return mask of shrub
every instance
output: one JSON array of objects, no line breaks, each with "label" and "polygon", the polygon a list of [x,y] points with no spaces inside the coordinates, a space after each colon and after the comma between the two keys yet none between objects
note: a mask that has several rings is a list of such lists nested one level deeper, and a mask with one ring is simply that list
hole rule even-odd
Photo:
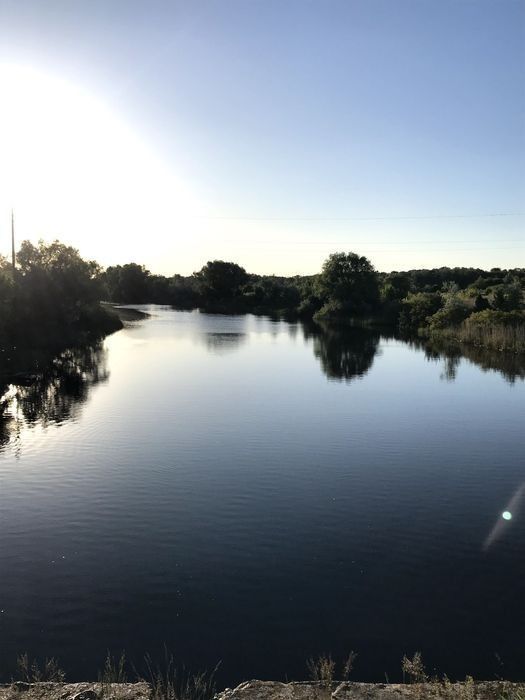
[{"label": "shrub", "polygon": [[409,294],[403,302],[403,307],[400,315],[399,324],[401,332],[417,331],[417,329],[425,325],[428,317],[434,314],[443,307],[444,301],[441,293],[431,292],[420,292]]},{"label": "shrub", "polygon": [[458,299],[454,299],[444,307],[428,318],[428,324],[431,331],[457,325],[466,319],[471,313],[472,309],[465,303]]}]

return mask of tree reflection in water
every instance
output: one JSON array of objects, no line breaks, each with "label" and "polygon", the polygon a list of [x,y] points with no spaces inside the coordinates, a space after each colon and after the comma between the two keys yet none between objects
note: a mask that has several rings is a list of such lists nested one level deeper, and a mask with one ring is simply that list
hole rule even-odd
[{"label": "tree reflection in water", "polygon": [[444,369],[441,376],[448,381],[455,381],[461,360],[464,358],[485,372],[492,371],[499,373],[509,384],[513,384],[518,380],[525,380],[525,355],[508,352],[501,352],[476,346],[443,341],[425,340],[414,340],[409,344],[424,350],[426,357],[430,360],[442,360],[444,364]]},{"label": "tree reflection in water", "polygon": [[231,332],[227,333],[211,332],[207,332],[203,337],[208,351],[214,354],[224,354],[238,349],[247,339],[246,333]]},{"label": "tree reflection in water", "polygon": [[76,417],[83,403],[87,400],[91,386],[107,380],[109,375],[107,370],[106,361],[107,352],[101,341],[90,345],[65,350],[57,355],[46,365],[44,370],[33,374],[17,374],[0,386],[0,445],[6,445],[20,429],[21,424],[46,426],[51,423],[58,424]]},{"label": "tree reflection in water", "polygon": [[[384,330],[353,327],[329,327],[312,324],[303,326],[304,338],[313,340],[313,352],[319,360],[323,371],[328,378],[350,382],[355,379],[366,375],[371,368],[378,350],[379,342],[393,336]],[[501,374],[508,383],[512,384],[519,380],[525,380],[525,356],[507,352],[500,352],[483,348],[456,343],[431,341],[418,338],[402,339],[411,346],[423,351],[428,360],[444,362],[440,377],[447,381],[455,381],[462,359],[466,360],[477,366],[484,372],[493,371]]]},{"label": "tree reflection in water", "polygon": [[303,329],[305,339],[312,338],[314,355],[320,362],[322,370],[329,379],[341,380],[348,382],[364,376],[371,368],[378,349],[380,335],[379,331],[354,327],[348,328],[340,328],[312,326],[304,326]]},{"label": "tree reflection in water", "polygon": [[[11,365],[9,376],[0,381],[0,446],[8,444],[24,425],[59,423],[75,417],[88,397],[91,386],[107,380],[106,351],[101,341],[93,344],[62,351],[53,358],[31,358],[33,366],[46,368],[33,374],[16,373]],[[321,327],[315,324],[296,324],[294,332],[302,326],[304,338],[312,342],[313,352],[328,379],[350,382],[367,374],[372,366],[384,333],[374,329]],[[455,380],[462,357],[478,366],[484,371],[497,371],[510,383],[525,379],[525,357],[516,354],[493,351],[472,346],[412,339],[405,342],[423,352],[429,360],[444,362],[443,378],[449,381]],[[245,333],[216,333],[204,334],[207,350],[219,354],[237,349],[248,339]],[[18,358],[20,364],[28,358]],[[9,365],[9,357],[4,363]]]}]

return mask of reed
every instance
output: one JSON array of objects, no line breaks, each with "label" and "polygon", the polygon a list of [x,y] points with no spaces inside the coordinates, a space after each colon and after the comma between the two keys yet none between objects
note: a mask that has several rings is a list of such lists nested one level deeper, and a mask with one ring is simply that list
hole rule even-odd
[{"label": "reed", "polygon": [[525,353],[525,315],[519,312],[509,312],[484,311],[473,314],[459,325],[431,331],[431,337],[434,337],[451,340],[470,345],[502,351],[517,353]]}]

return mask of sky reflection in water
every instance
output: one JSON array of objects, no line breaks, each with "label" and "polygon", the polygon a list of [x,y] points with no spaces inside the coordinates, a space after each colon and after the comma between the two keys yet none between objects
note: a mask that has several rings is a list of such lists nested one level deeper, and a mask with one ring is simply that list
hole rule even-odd
[{"label": "sky reflection in water", "polygon": [[400,656],[419,649],[442,672],[490,677],[501,672],[495,652],[505,661],[505,676],[521,673],[521,633],[525,620],[521,583],[525,578],[523,518],[523,368],[516,359],[471,352],[463,358],[456,351],[411,345],[364,330],[329,331],[252,316],[209,316],[152,307],[150,319],[134,324],[97,345],[62,354],[34,386],[16,386],[16,399],[7,395],[1,424],[0,495],[0,651],[7,679],[18,652],[58,656],[72,677],[94,676],[108,650],[125,649],[137,663],[145,651],[162,654],[165,643],[191,667],[211,666],[222,658],[220,683],[231,684],[246,677],[305,677],[305,658],[329,650],[341,658],[352,648],[359,652],[357,678],[399,678]]}]

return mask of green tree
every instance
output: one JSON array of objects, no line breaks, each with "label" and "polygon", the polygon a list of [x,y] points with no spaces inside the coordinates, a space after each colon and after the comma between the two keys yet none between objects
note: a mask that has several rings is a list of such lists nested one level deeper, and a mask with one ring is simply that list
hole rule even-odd
[{"label": "green tree", "polygon": [[359,315],[368,312],[379,302],[379,287],[378,276],[369,260],[365,257],[352,252],[347,253],[339,252],[330,255],[324,263],[318,279],[318,288],[320,295],[325,301],[324,314],[321,308],[321,315],[342,315],[350,313]]},{"label": "green tree", "polygon": [[193,274],[198,283],[202,293],[205,299],[216,300],[228,300],[239,295],[241,286],[247,283],[249,276],[244,268],[235,263],[217,260],[207,262],[200,271]]},{"label": "green tree", "polygon": [[452,326],[457,326],[471,314],[473,309],[460,299],[454,299],[448,303],[441,309],[427,319],[428,324],[431,330],[443,329]]},{"label": "green tree", "polygon": [[180,309],[191,309],[199,306],[201,299],[198,287],[198,282],[193,276],[189,277],[185,277],[175,274],[169,281],[169,299],[171,304]]},{"label": "green tree", "polygon": [[522,292],[519,280],[515,279],[510,282],[509,284],[501,285],[495,288],[492,303],[492,309],[499,311],[512,311],[521,309],[522,299]]},{"label": "green tree", "polygon": [[381,289],[381,299],[386,302],[399,301],[405,298],[411,289],[411,281],[410,276],[406,273],[393,272],[385,276]]},{"label": "green tree", "polygon": [[522,305],[522,291],[520,286],[519,281],[515,280],[507,287],[506,294],[506,310],[509,311],[519,310]]},{"label": "green tree", "polygon": [[0,299],[2,307],[2,319],[0,323],[1,342],[25,346],[36,346],[57,345],[74,341],[80,338],[99,336],[120,328],[122,324],[117,317],[106,312],[99,303],[103,293],[100,268],[96,262],[83,260],[76,249],[56,241],[48,244],[41,241],[36,245],[24,240],[17,255],[18,268],[13,272],[4,261],[0,261]]},{"label": "green tree", "polygon": [[26,240],[22,242],[17,257],[18,267],[18,277],[21,294],[31,298],[32,304],[52,315],[62,315],[70,321],[76,321],[81,305],[97,302],[102,297],[102,287],[100,281],[101,270],[96,262],[83,260],[77,250],[56,240],[49,244],[41,240],[37,246]]},{"label": "green tree", "polygon": [[14,277],[11,265],[5,257],[0,254],[0,337],[4,335],[8,329],[14,307],[14,296],[15,286]]},{"label": "green tree", "polygon": [[143,303],[151,301],[151,292],[149,283],[150,279],[150,272],[142,265],[134,263],[129,263],[124,265],[110,266],[105,272],[105,281],[109,300],[124,303]]},{"label": "green tree", "polygon": [[402,332],[411,332],[415,331],[419,328],[426,325],[427,319],[438,311],[443,307],[444,301],[442,295],[436,292],[419,292],[417,293],[409,294],[403,302],[403,306],[399,320],[399,327]]},{"label": "green tree", "polygon": [[474,312],[477,312],[482,311],[489,308],[491,306],[490,305],[487,299],[482,295],[478,293],[475,298],[474,303]]}]

